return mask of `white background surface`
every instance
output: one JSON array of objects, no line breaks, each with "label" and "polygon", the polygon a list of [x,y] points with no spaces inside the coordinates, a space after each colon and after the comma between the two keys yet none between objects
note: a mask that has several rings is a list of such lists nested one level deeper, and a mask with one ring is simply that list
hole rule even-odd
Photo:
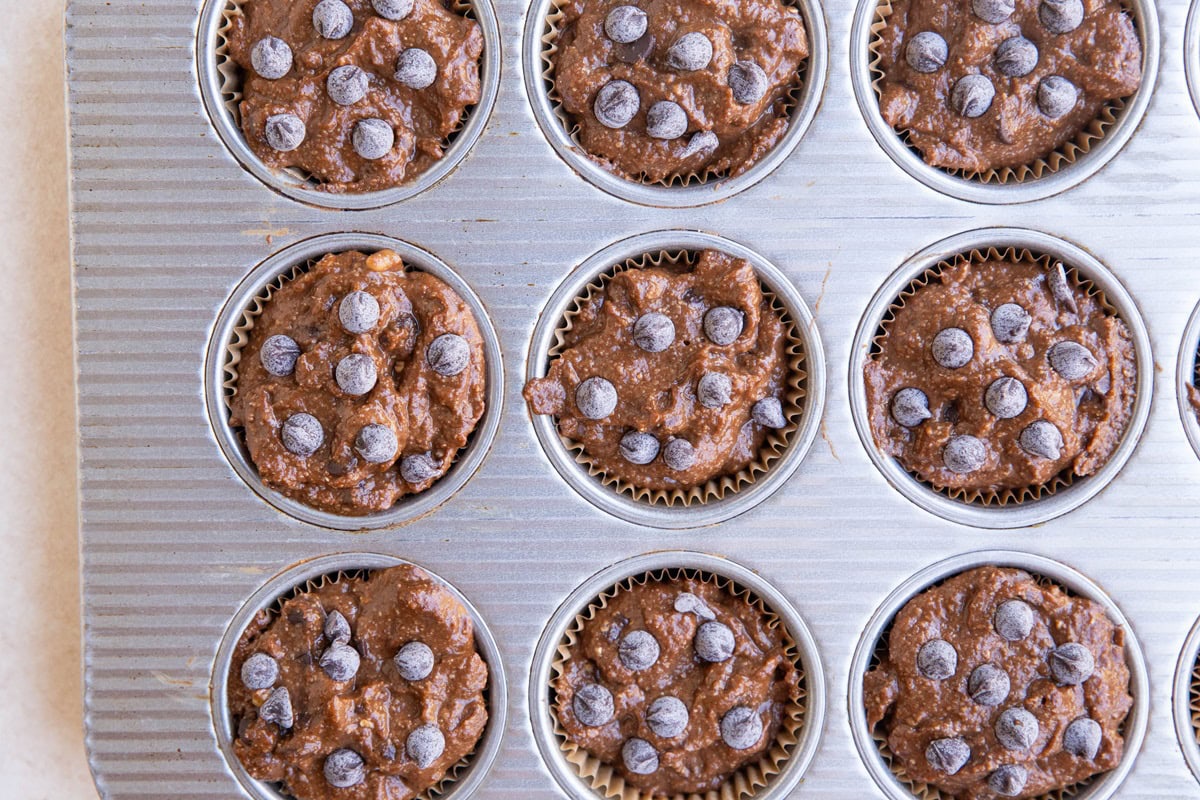
[{"label": "white background surface", "polygon": [[0,610],[4,640],[0,655],[0,796],[17,800],[71,800],[97,797],[84,758],[82,726],[76,482],[76,445],[71,325],[61,0],[0,0],[0,107],[8,110],[0,129],[0,161],[6,177],[0,191],[0,342],[0,468]]}]

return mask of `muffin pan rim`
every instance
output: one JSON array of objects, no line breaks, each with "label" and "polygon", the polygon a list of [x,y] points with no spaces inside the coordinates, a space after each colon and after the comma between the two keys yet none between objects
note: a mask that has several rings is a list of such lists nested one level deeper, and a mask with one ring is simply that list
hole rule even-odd
[{"label": "muffin pan rim", "polygon": [[1186,81],[1195,111],[1200,115],[1200,0],[1192,0],[1189,9],[1185,27],[1184,42],[1184,62]]},{"label": "muffin pan rim", "polygon": [[1200,742],[1197,738],[1200,733],[1192,719],[1193,715],[1191,708],[1194,681],[1193,674],[1200,660],[1200,618],[1198,618],[1188,633],[1182,648],[1173,681],[1172,702],[1174,724],[1179,746],[1185,761],[1195,779],[1200,783]]},{"label": "muffin pan rim", "polygon": [[1177,402],[1182,426],[1187,439],[1196,456],[1200,459],[1200,419],[1191,405],[1188,389],[1196,385],[1195,369],[1200,361],[1200,303],[1198,303],[1190,314],[1184,330],[1177,361],[1175,385]]}]

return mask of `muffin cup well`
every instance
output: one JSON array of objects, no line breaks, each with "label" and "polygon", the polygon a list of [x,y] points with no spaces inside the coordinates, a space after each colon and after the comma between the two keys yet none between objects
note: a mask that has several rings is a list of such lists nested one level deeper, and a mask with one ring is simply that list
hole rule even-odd
[{"label": "muffin cup well", "polygon": [[864,677],[887,647],[887,639],[894,616],[912,599],[924,591],[970,569],[985,566],[1009,567],[1024,570],[1041,582],[1056,584],[1070,593],[1084,597],[1103,606],[1109,618],[1124,631],[1126,661],[1130,674],[1130,692],[1134,702],[1123,726],[1124,752],[1117,767],[1068,788],[1041,796],[1038,800],[1059,800],[1070,797],[1080,800],[1105,800],[1113,795],[1129,773],[1140,750],[1146,733],[1150,709],[1150,686],[1143,653],[1132,628],[1117,605],[1092,581],[1070,567],[1045,557],[1013,551],[982,551],[956,556],[921,570],[894,590],[872,616],[857,645],[850,667],[848,700],[851,729],[859,754],[874,781],[889,800],[954,800],[935,787],[910,781],[894,765],[883,735],[868,728],[864,694]]},{"label": "muffin cup well", "polygon": [[[998,228],[966,232],[938,242],[909,259],[878,290],[859,325],[853,345],[849,379],[853,419],[860,438],[873,462],[891,485],[912,502],[930,512],[954,522],[984,528],[1014,528],[1038,524],[1071,511],[1097,494],[1116,476],[1132,454],[1149,415],[1153,385],[1154,366],[1147,332],[1133,300],[1117,279],[1100,262],[1080,248],[1046,234],[1030,230]],[[958,258],[1002,257],[1008,254],[1021,255],[1038,261],[1063,262],[1076,284],[1103,298],[1103,304],[1129,328],[1137,368],[1136,395],[1130,420],[1121,442],[1106,464],[1091,476],[1079,477],[1064,473],[1043,487],[1032,487],[1024,493],[1010,492],[991,494],[939,489],[921,480],[877,447],[870,427],[863,371],[886,327],[891,310],[904,303],[902,299]]]},{"label": "muffin cup well", "polygon": [[[281,512],[314,525],[348,531],[382,528],[408,523],[434,510],[462,488],[484,460],[498,429],[503,401],[503,368],[499,342],[483,304],[465,281],[436,256],[409,243],[377,234],[345,233],[324,235],[302,241],[283,249],[256,266],[235,290],[220,313],[211,336],[205,360],[205,398],[210,422],[221,450],[242,480],[257,494]],[[339,515],[311,507],[269,488],[262,480],[245,445],[243,435],[230,425],[229,401],[237,381],[237,367],[250,330],[271,295],[285,283],[307,269],[326,254],[357,250],[369,253],[386,249],[396,251],[410,269],[429,273],[449,285],[471,309],[482,336],[486,366],[486,407],[467,443],[444,476],[424,491],[404,496],[389,510],[358,516]]]},{"label": "muffin cup well", "polygon": [[248,146],[241,128],[238,104],[241,99],[239,70],[228,56],[226,35],[232,15],[237,14],[241,0],[205,0],[200,17],[196,50],[198,78],[204,105],[220,139],[242,167],[272,189],[290,198],[313,206],[345,210],[373,209],[402,201],[420,194],[443,180],[462,162],[482,134],[496,100],[500,79],[501,48],[498,21],[490,0],[453,0],[453,9],[478,21],[483,37],[483,51],[480,63],[481,94],[479,103],[467,109],[460,126],[447,140],[448,145],[441,159],[418,175],[412,176],[399,186],[377,191],[356,193],[332,193],[319,190],[309,176],[297,170],[279,170],[267,166]]},{"label": "muffin cup well", "polygon": [[658,528],[683,528],[714,524],[744,512],[774,493],[798,467],[817,433],[824,401],[824,357],[818,331],[807,305],[784,275],[760,255],[734,242],[709,234],[685,231],[663,231],[636,236],[609,246],[585,260],[555,292],[537,323],[527,362],[527,378],[543,377],[573,317],[590,294],[601,290],[615,272],[644,264],[677,263],[700,250],[713,249],[750,262],[769,297],[784,312],[790,334],[787,348],[791,377],[785,410],[789,427],[768,434],[758,460],[733,476],[722,476],[686,490],[646,490],[606,476],[578,445],[558,433],[556,418],[548,415],[531,415],[535,432],[551,462],[572,487],[597,507],[625,520]]},{"label": "muffin cup well", "polygon": [[878,36],[893,8],[891,0],[859,0],[853,24],[851,51],[852,79],[858,104],[870,130],[881,147],[906,172],[930,188],[953,197],[978,203],[1001,204],[1021,203],[1046,198],[1076,186],[1100,170],[1124,147],[1143,117],[1157,81],[1159,54],[1159,26],[1154,0],[1122,0],[1134,22],[1142,47],[1142,83],[1132,96],[1106,104],[1096,119],[1067,144],[1045,157],[1020,168],[1000,168],[977,173],[928,165],[904,134],[887,123],[880,112],[878,85],[883,73],[879,70]]},{"label": "muffin cup well", "polygon": [[439,784],[418,796],[418,800],[464,800],[472,795],[484,780],[499,752],[506,725],[507,705],[507,682],[499,649],[485,621],[474,606],[454,586],[425,568],[396,557],[373,553],[342,553],[319,557],[290,567],[272,578],[252,594],[231,619],[216,652],[210,688],[211,710],[217,743],[230,771],[247,794],[256,800],[291,800],[291,796],[282,792],[278,784],[257,780],[249,775],[234,752],[233,746],[236,736],[228,706],[228,682],[233,655],[241,635],[261,610],[275,611],[280,603],[304,590],[314,588],[334,579],[402,565],[416,566],[448,591],[467,610],[474,627],[476,646],[489,671],[485,698],[488,709],[488,720],[484,731],[473,752],[451,768]]},{"label": "muffin cup well", "polygon": [[709,581],[752,603],[782,627],[789,645],[788,651],[801,675],[801,692],[789,709],[776,740],[763,759],[734,773],[720,789],[701,794],[677,795],[670,800],[781,800],[797,785],[815,754],[823,724],[825,697],[824,678],[816,644],[803,619],[780,592],[752,571],[720,557],[685,551],[667,551],[634,557],[601,571],[579,586],[556,611],[536,647],[530,679],[530,711],[537,747],[558,784],[572,800],[595,800],[599,797],[626,800],[651,800],[651,796],[625,784],[618,772],[568,741],[556,718],[554,683],[582,625],[620,591],[648,581],[685,575]]},{"label": "muffin cup well", "polygon": [[1176,670],[1173,692],[1174,724],[1182,753],[1195,778],[1200,782],[1200,621],[1199,619],[1188,634]]},{"label": "muffin cup well", "polygon": [[[1181,421],[1187,438],[1194,452],[1200,458],[1200,376],[1200,304],[1193,311],[1186,325],[1179,351],[1176,373],[1176,392]],[[1193,405],[1193,397],[1197,404]]]},{"label": "muffin cup well", "polygon": [[562,107],[555,88],[553,59],[565,0],[538,0],[529,9],[524,28],[522,57],[526,90],[539,125],[554,150],[576,172],[597,187],[623,200],[650,206],[677,208],[699,206],[724,200],[756,184],[780,166],[802,139],[816,113],[825,84],[828,47],[824,18],[817,0],[783,0],[784,4],[796,7],[806,27],[810,54],[798,72],[796,85],[788,96],[789,127],[785,134],[775,147],[749,168],[736,176],[693,173],[658,182],[628,179],[610,170],[580,146],[577,136],[578,131]]}]

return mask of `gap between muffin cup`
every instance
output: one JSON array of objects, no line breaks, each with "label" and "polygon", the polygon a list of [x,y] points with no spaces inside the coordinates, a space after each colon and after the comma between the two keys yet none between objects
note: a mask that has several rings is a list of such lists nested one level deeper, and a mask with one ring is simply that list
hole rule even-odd
[{"label": "gap between muffin cup", "polygon": [[365,552],[348,552],[321,556],[290,566],[268,580],[251,594],[230,620],[216,650],[209,693],[210,707],[217,744],[229,770],[243,791],[256,800],[291,800],[291,796],[280,792],[276,785],[251,777],[234,752],[233,745],[236,736],[228,706],[228,686],[230,666],[240,637],[259,611],[269,609],[283,598],[327,578],[363,571],[379,570],[397,566],[414,566],[446,589],[467,611],[473,623],[476,646],[489,671],[486,697],[488,719],[482,736],[471,754],[451,768],[439,784],[418,797],[436,796],[440,800],[464,800],[474,794],[487,776],[500,750],[506,726],[508,697],[507,681],[499,648],[485,620],[467,598],[453,585],[421,565],[390,555]]},{"label": "gap between muffin cup", "polygon": [[1114,601],[1093,581],[1069,566],[1047,557],[1017,551],[989,550],[958,555],[926,567],[907,579],[891,592],[870,618],[855,649],[848,678],[848,710],[852,735],[860,757],[870,776],[889,800],[938,800],[947,797],[935,788],[929,790],[933,793],[918,794],[892,771],[884,755],[881,744],[868,726],[865,703],[864,679],[896,615],[912,599],[933,586],[976,567],[991,566],[1016,568],[1051,582],[1103,606],[1110,620],[1124,632],[1126,661],[1130,674],[1130,692],[1133,704],[1123,724],[1124,751],[1117,767],[1083,782],[1078,793],[1064,794],[1058,791],[1042,796],[1041,800],[1070,796],[1078,800],[1105,800],[1114,794],[1130,772],[1143,744],[1149,720],[1150,704],[1149,677],[1141,647],[1130,624]]},{"label": "gap between muffin cup", "polygon": [[[802,681],[801,723],[794,733],[794,741],[775,771],[767,775],[765,785],[749,786],[750,792],[735,790],[729,785],[756,764],[738,771],[719,789],[700,795],[676,796],[709,800],[782,800],[799,783],[816,753],[823,727],[826,695],[825,679],[816,643],[803,618],[780,591],[753,571],[722,557],[691,551],[664,551],[632,557],[597,573],[578,586],[554,612],[536,646],[530,671],[529,708],[535,743],[547,768],[560,788],[573,800],[593,800],[616,797],[633,800],[649,797],[633,789],[619,792],[608,786],[607,779],[598,779],[596,785],[568,760],[553,709],[553,680],[575,626],[590,609],[603,606],[605,599],[632,582],[677,573],[690,573],[721,583],[739,597],[752,596],[768,614],[779,619],[796,654]],[[600,764],[601,771],[615,772],[615,768]],[[592,756],[590,762],[601,763]]]},{"label": "gap between muffin cup", "polygon": [[241,0],[205,0],[199,16],[196,46],[196,71],[203,105],[221,142],[241,167],[271,189],[291,199],[314,207],[338,210],[369,210],[397,203],[419,195],[439,184],[465,160],[480,138],[494,108],[499,90],[502,58],[499,25],[491,0],[458,0],[454,5],[468,7],[483,36],[483,52],[480,59],[480,101],[468,109],[459,127],[452,135],[442,157],[427,170],[395,187],[364,193],[332,193],[313,189],[298,175],[268,167],[250,149],[231,106],[241,95],[229,92],[227,86],[232,74],[228,57],[223,55],[228,17]]},{"label": "gap between muffin cup", "polygon": [[[1130,97],[1107,104],[1089,126],[1067,144],[1035,163],[1034,178],[1014,178],[997,175],[992,179],[965,177],[953,171],[927,164],[919,153],[883,118],[875,85],[878,74],[874,67],[877,60],[874,50],[876,32],[891,8],[891,0],[859,0],[854,16],[850,40],[851,77],[855,96],[864,121],[880,147],[907,174],[931,189],[945,195],[970,202],[996,205],[1025,203],[1047,198],[1079,185],[1101,170],[1123,149],[1140,125],[1156,87],[1160,56],[1158,13],[1153,0],[1122,0],[1135,25],[1142,46],[1142,78],[1138,90]],[[1063,163],[1051,164],[1047,159],[1055,155]]]},{"label": "gap between muffin cup", "polygon": [[[604,511],[629,522],[664,529],[682,529],[716,524],[745,512],[775,493],[799,467],[817,434],[824,405],[825,383],[824,353],[815,320],[799,292],[779,269],[751,249],[716,235],[693,231],[669,230],[641,234],[617,242],[588,257],[557,288],[542,311],[534,331],[526,363],[526,379],[544,376],[565,319],[569,317],[577,299],[587,294],[591,285],[626,261],[675,250],[717,250],[750,263],[763,286],[773,294],[791,318],[791,328],[802,349],[804,374],[802,399],[797,420],[779,456],[770,463],[769,468],[742,483],[722,488],[718,499],[699,498],[668,504],[638,499],[619,489],[617,480],[610,486],[595,475],[558,432],[555,416],[531,414],[531,422],[542,450],[565,481],[586,500]],[[723,475],[703,485],[734,480]]]},{"label": "gap between muffin cup", "polygon": [[1174,724],[1180,748],[1187,764],[1196,780],[1200,782],[1200,620],[1196,620],[1183,646],[1174,677],[1172,701]]},{"label": "gap between muffin cup", "polygon": [[[1013,228],[990,228],[964,232],[930,245],[905,261],[876,292],[861,319],[853,341],[849,370],[849,393],[854,424],[868,456],[889,484],[917,506],[949,521],[980,528],[1009,529],[1037,525],[1074,510],[1102,491],[1117,475],[1134,452],[1150,413],[1155,369],[1148,334],[1134,300],[1116,277],[1098,259],[1077,246],[1039,231]],[[899,461],[881,452],[871,432],[863,370],[886,314],[912,283],[938,264],[974,250],[986,251],[990,248],[1026,250],[1035,256],[1051,256],[1095,286],[1129,328],[1137,371],[1135,400],[1129,423],[1116,450],[1101,468],[1091,475],[1077,478],[1037,499],[992,506],[961,501],[931,487],[906,470]]]},{"label": "gap between muffin cup", "polygon": [[[358,531],[391,527],[412,522],[444,504],[466,484],[482,464],[496,436],[502,414],[504,374],[499,341],[486,310],[475,292],[450,266],[431,253],[409,243],[378,234],[358,233],[325,234],[298,242],[276,252],[257,265],[233,291],[215,322],[206,351],[204,370],[204,391],[206,408],[216,442],[236,474],[256,494],[280,512],[310,524],[343,531]],[[471,310],[482,336],[486,366],[485,412],[447,472],[427,490],[404,496],[387,511],[358,516],[340,515],[314,508],[271,489],[262,480],[248,452],[242,435],[229,424],[230,413],[227,401],[228,381],[236,379],[236,366],[256,309],[261,309],[263,298],[287,280],[327,254],[358,250],[368,253],[386,249],[399,253],[408,269],[429,273],[450,286]],[[248,315],[252,318],[248,328],[244,318]]]}]

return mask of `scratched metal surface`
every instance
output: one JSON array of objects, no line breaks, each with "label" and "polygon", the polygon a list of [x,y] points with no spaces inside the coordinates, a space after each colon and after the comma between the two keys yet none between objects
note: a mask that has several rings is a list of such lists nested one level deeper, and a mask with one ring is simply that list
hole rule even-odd
[{"label": "scratched metal surface", "polygon": [[[320,211],[277,195],[241,169],[216,137],[199,98],[194,63],[198,3],[72,1],[67,15],[80,429],[87,740],[98,784],[106,798],[241,796],[217,745],[207,692],[218,644],[237,609],[267,578],[305,558],[354,549],[393,554],[425,565],[460,588],[490,623],[509,674],[509,730],[479,796],[533,800],[561,796],[537,754],[527,710],[529,661],[546,621],[577,584],[619,559],[664,546],[719,553],[759,572],[787,596],[810,625],[826,671],[828,689],[822,741],[797,795],[842,800],[881,796],[854,748],[846,708],[848,669],[860,633],[885,596],[919,569],[953,555],[986,548],[1020,549],[1064,561],[1108,590],[1141,639],[1149,671],[1150,722],[1144,745],[1118,798],[1200,797],[1178,744],[1172,717],[1172,683],[1180,651],[1200,608],[1200,462],[1185,436],[1176,399],[1175,367],[1186,322],[1200,295],[1195,269],[1200,190],[1200,127],[1184,71],[1186,2],[1160,0],[1161,69],[1144,121],[1122,153],[1088,182],[1057,197],[1012,207],[977,205],[939,195],[902,172],[877,145],[859,113],[849,76],[852,0],[826,0],[830,65],[822,105],[793,155],[764,182],[721,204],[692,209],[655,209],[616,200],[581,179],[554,153],[534,121],[521,76],[522,1],[498,0],[503,76],[495,111],[473,152],[445,182],[400,205],[356,213]],[[875,289],[910,255],[961,230],[998,225],[1036,228],[1080,245],[1112,270],[1136,299],[1148,328],[1156,364],[1153,408],[1139,447],[1111,485],[1081,508],[1034,529],[986,531],[942,521],[903,499],[873,467],[851,423],[847,367],[855,328]],[[813,310],[825,345],[829,379],[823,432],[787,486],[748,513],[712,528],[671,532],[640,528],[594,510],[560,478],[540,449],[520,399],[527,346],[540,310],[570,268],[617,239],[664,227],[715,231],[759,251],[792,279]],[[444,259],[475,288],[490,313],[505,354],[506,398],[499,436],[477,475],[441,509],[406,527],[354,535],[318,528],[284,516],[247,489],[222,456],[205,413],[201,367],[210,330],[226,297],[255,264],[287,245],[319,233],[368,230],[411,241]]]}]

